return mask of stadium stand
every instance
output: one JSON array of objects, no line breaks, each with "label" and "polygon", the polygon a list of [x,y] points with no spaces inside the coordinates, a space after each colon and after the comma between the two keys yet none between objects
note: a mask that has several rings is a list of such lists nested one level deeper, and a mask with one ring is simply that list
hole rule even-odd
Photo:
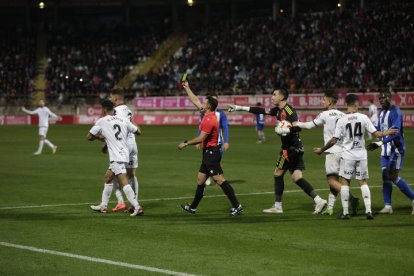
[{"label": "stadium stand", "polygon": [[215,91],[225,94],[259,94],[269,92],[275,87],[287,87],[294,92],[308,92],[317,89],[326,89],[344,87],[364,91],[368,88],[387,87],[413,87],[414,67],[412,40],[414,30],[411,16],[414,4],[409,2],[402,3],[390,2],[386,4],[379,2],[370,9],[336,10],[331,12],[302,14],[293,21],[289,18],[280,18],[276,21],[266,18],[250,18],[234,23],[229,21],[213,23],[189,34],[188,44],[168,63],[144,76],[139,76],[130,88],[134,90],[144,90],[153,95],[177,95],[183,92],[176,86],[181,74],[186,71],[190,76],[193,86],[200,92]]}]

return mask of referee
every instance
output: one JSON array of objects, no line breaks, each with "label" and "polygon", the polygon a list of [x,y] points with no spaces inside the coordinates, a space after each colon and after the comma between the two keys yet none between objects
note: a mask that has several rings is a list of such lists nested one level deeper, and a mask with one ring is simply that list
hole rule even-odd
[{"label": "referee", "polygon": [[221,154],[219,144],[219,124],[215,112],[218,105],[218,101],[212,97],[208,96],[203,106],[204,116],[200,126],[200,132],[199,136],[191,140],[185,141],[177,146],[181,150],[189,145],[196,145],[202,143],[203,151],[202,161],[197,178],[197,186],[194,198],[191,204],[187,203],[181,205],[182,209],[187,212],[194,214],[204,194],[205,188],[206,187],[205,182],[211,175],[214,180],[222,189],[230,201],[232,206],[230,210],[230,216],[237,216],[242,213],[243,209],[236,197],[234,190],[227,180],[225,180],[221,166]]}]

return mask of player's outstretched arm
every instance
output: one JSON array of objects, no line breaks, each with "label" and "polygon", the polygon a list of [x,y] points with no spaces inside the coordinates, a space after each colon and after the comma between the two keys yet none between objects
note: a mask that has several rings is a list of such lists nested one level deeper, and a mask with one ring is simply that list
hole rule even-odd
[{"label": "player's outstretched arm", "polygon": [[[390,129],[383,131],[377,131],[373,133],[373,136],[377,138],[380,138],[385,136],[397,134],[399,132],[398,128],[391,127]],[[372,142],[366,146],[366,149],[370,151],[372,151],[382,146],[384,143],[384,141],[378,141],[376,142]],[[392,141],[390,140],[388,141],[385,142],[386,143]]]},{"label": "player's outstretched arm", "polygon": [[27,109],[23,106],[22,106],[21,110],[26,113],[32,115],[37,114],[36,110],[32,111]]},{"label": "player's outstretched arm", "polygon": [[321,148],[315,148],[313,149],[314,153],[318,154],[319,155],[321,154],[330,148],[334,145],[336,144],[338,139],[334,137],[332,138]]},{"label": "player's outstretched arm", "polygon": [[251,112],[250,111],[251,108],[246,106],[230,105],[228,105],[228,112],[243,111]]},{"label": "player's outstretched arm", "polygon": [[178,145],[178,149],[181,150],[187,146],[190,145],[196,145],[201,143],[205,140],[208,135],[208,134],[204,132],[200,132],[200,134],[199,136],[195,138],[190,140],[186,140]]},{"label": "player's outstretched arm", "polygon": [[193,92],[190,88],[188,81],[184,80],[183,82],[182,80],[182,86],[183,88],[187,94],[191,102],[200,110],[202,110],[202,105],[199,99]]},{"label": "player's outstretched arm", "polygon": [[90,141],[93,141],[97,139],[97,137],[89,132],[88,132],[86,136],[86,139]]}]

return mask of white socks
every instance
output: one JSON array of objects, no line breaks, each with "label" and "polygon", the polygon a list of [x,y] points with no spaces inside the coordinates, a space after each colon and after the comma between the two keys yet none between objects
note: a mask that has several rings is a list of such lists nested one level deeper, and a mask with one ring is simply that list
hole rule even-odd
[{"label": "white socks", "polygon": [[327,209],[333,209],[336,199],[336,196],[331,193],[329,193],[328,200],[328,204]]},{"label": "white socks", "polygon": [[319,203],[322,199],[318,194],[314,199],[315,204],[316,203]]},{"label": "white socks", "polygon": [[123,187],[123,190],[128,200],[134,207],[135,208],[136,208],[140,205],[139,204],[137,200],[137,197],[136,197],[134,192],[131,186],[131,185],[128,184]]},{"label": "white socks", "polygon": [[341,199],[343,210],[343,215],[345,215],[349,214],[349,186],[343,185],[341,187]]},{"label": "white socks", "polygon": [[54,144],[52,144],[47,138],[46,140],[45,138],[44,143],[50,147],[52,150],[54,148]]},{"label": "white socks", "polygon": [[365,184],[360,187],[362,194],[366,210],[366,214],[367,213],[373,212],[371,210],[371,203],[370,192],[369,188],[367,184]]},{"label": "white socks", "polygon": [[282,208],[282,202],[275,202],[274,207],[277,208]]},{"label": "white socks", "polygon": [[38,149],[37,152],[40,153],[42,152],[44,144],[44,140],[40,140],[39,143]]},{"label": "white socks", "polygon": [[101,207],[105,208],[109,205],[108,204],[113,188],[113,184],[111,183],[107,184],[106,182],[104,185],[103,193],[102,191]]}]

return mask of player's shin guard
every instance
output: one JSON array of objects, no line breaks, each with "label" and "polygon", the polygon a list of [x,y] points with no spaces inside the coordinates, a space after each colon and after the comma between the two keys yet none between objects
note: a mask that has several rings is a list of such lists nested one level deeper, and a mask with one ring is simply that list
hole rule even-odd
[{"label": "player's shin guard", "polygon": [[386,206],[391,206],[392,185],[392,183],[389,179],[388,169],[384,167],[383,169],[382,167],[382,172],[383,186],[382,190],[384,202]]},{"label": "player's shin guard", "polygon": [[395,183],[399,188],[406,196],[412,200],[414,200],[414,192],[404,179],[398,177]]},{"label": "player's shin guard", "polygon": [[310,197],[315,198],[317,195],[312,186],[312,185],[303,178],[302,178],[298,180],[297,179],[296,183],[304,192],[310,196]]},{"label": "player's shin guard", "polygon": [[362,194],[366,210],[366,213],[371,213],[371,197],[370,190],[367,184],[365,184],[360,187]]},{"label": "player's shin guard", "polygon": [[132,188],[131,185],[128,184],[123,187],[123,190],[128,200],[134,208],[137,208],[139,205],[138,201]]},{"label": "player's shin guard", "polygon": [[278,202],[282,202],[282,198],[284,190],[284,177],[282,176],[274,176],[274,183],[275,201]]},{"label": "player's shin guard", "polygon": [[238,208],[240,204],[239,203],[237,199],[234,191],[232,187],[226,179],[220,186],[230,201],[233,207],[234,208]]},{"label": "player's shin guard", "polygon": [[190,206],[191,209],[197,209],[197,207],[204,195],[206,185],[204,184],[200,185],[197,185],[195,195],[193,200]]},{"label": "player's shin guard", "polygon": [[102,194],[101,203],[101,207],[106,208],[108,205],[109,200],[112,193],[113,188],[113,184],[111,183],[106,183],[105,182],[104,187]]},{"label": "player's shin guard", "polygon": [[341,199],[343,210],[343,215],[345,215],[349,214],[349,186],[343,185],[341,187]]}]

